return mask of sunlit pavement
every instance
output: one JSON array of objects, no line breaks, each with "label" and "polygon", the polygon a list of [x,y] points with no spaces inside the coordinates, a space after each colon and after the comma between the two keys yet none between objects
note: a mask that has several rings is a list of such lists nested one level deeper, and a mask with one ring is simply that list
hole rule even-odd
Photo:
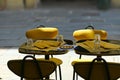
[{"label": "sunlit pavement", "polygon": [[[120,21],[120,9],[116,9],[112,8],[108,10],[99,10],[95,7],[90,5],[84,7],[84,6],[81,7],[77,2],[77,5],[73,4],[71,8],[71,4],[62,6],[62,5],[59,4],[59,6],[55,5],[49,6],[51,5],[45,6],[43,5],[36,9],[20,10],[8,10],[0,11],[0,55],[0,76],[2,79],[3,80],[19,80],[19,77],[14,74],[8,69],[7,64],[8,60],[15,59],[22,59],[25,55],[18,52],[18,49],[19,45],[26,41],[25,35],[25,31],[32,28],[36,27],[38,25],[43,25],[52,27],[56,27],[59,29],[59,33],[63,35],[65,37],[64,38],[73,40],[72,33],[74,30],[79,29],[83,29],[90,24],[92,24],[95,28],[96,29],[105,29],[108,33],[108,39],[116,39],[120,40]],[[70,50],[67,54],[54,56],[63,60],[62,69],[62,76],[63,80],[72,80],[72,68],[71,63],[74,59],[78,59],[80,57],[72,50]],[[116,62],[120,62],[119,56],[114,56],[110,57],[104,57],[106,60]],[[96,56],[83,56],[83,58],[93,58]],[[39,57],[44,57],[42,56],[36,56]]]},{"label": "sunlit pavement", "polygon": [[[8,60],[15,59],[21,59],[27,54],[20,54],[17,49],[17,48],[12,47],[12,48],[1,50],[5,53],[1,53],[0,58],[1,59],[0,64],[1,65],[0,68],[1,69],[0,74],[1,72],[0,76],[2,79],[3,80],[19,80],[20,78],[13,73],[8,69],[7,64]],[[79,58],[79,55],[75,54],[76,53],[72,50],[70,50],[67,54],[54,56],[55,57],[56,57],[62,60],[63,62],[62,66],[61,64],[62,74],[62,79],[65,80],[72,80],[73,74],[73,69],[71,65],[71,62],[74,60]],[[119,58],[120,56],[111,56],[113,57],[102,57],[104,58],[108,61],[115,62],[120,62],[120,59]],[[81,57],[86,59],[87,58],[92,59],[96,57],[94,56],[83,56]],[[55,77],[53,73],[51,76],[52,79],[55,79]],[[39,56],[41,55],[35,57],[38,57],[36,58],[43,57],[45,56]],[[82,80],[81,77],[80,80]]]}]

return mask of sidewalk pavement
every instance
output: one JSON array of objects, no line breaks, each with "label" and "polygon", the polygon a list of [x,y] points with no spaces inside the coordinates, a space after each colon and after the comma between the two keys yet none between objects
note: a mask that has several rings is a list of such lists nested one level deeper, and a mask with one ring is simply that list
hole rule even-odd
[{"label": "sidewalk pavement", "polygon": [[[116,39],[120,40],[120,9],[114,9],[112,8],[108,10],[99,10],[93,6],[87,6],[81,7],[78,3],[73,5],[72,6],[72,2],[69,6],[67,5],[62,6],[60,3],[59,6],[55,5],[50,6],[50,4],[47,6],[42,5],[38,8],[34,9],[23,10],[8,10],[0,11],[0,60],[0,68],[1,68],[0,72],[0,76],[2,79],[3,80],[17,80],[20,78],[19,77],[13,74],[7,67],[7,61],[13,59],[20,59],[24,57],[26,55],[18,53],[18,49],[19,45],[26,41],[25,32],[27,30],[35,27],[38,25],[43,25],[52,27],[56,27],[59,29],[60,35],[61,33],[64,37],[64,38],[73,40],[72,34],[74,30],[79,29],[83,29],[87,26],[91,24],[96,28],[94,29],[103,29],[107,31],[108,33],[108,39]],[[72,68],[71,64],[72,60],[73,60],[79,57],[73,50],[70,50],[67,54],[63,55],[55,56],[63,60],[62,69],[63,80],[72,80]],[[120,62],[119,56],[113,56],[112,58],[110,57],[105,57],[107,60],[112,61]],[[96,56],[89,56],[90,57],[88,58],[93,58]],[[83,57],[85,58],[88,57],[88,56]]]}]

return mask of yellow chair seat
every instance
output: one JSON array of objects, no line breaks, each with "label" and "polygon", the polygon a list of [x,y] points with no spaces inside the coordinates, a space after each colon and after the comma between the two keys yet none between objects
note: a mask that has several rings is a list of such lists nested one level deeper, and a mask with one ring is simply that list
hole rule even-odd
[{"label": "yellow chair seat", "polygon": [[104,30],[94,30],[95,35],[96,34],[100,34],[102,40],[103,38],[103,40],[107,39],[107,32]]},{"label": "yellow chair seat", "polygon": [[[63,62],[63,61],[57,58],[50,58],[49,60],[54,62],[54,64],[55,62],[57,66],[60,66]],[[37,58],[37,60],[46,60],[43,58]]]},{"label": "yellow chair seat", "polygon": [[56,37],[58,34],[58,29],[53,27],[45,27],[43,28],[42,26],[41,28],[37,28],[31,29],[27,31],[26,32],[26,37],[29,38],[37,40],[40,39],[52,39],[56,38]]},{"label": "yellow chair seat", "polygon": [[72,61],[71,65],[73,66],[75,63],[80,62],[92,62],[93,59],[77,59],[73,61]]},{"label": "yellow chair seat", "polygon": [[92,39],[94,39],[95,34],[100,34],[101,38],[101,39],[105,40],[107,37],[107,32],[104,30],[99,30],[87,29],[84,29],[80,30],[76,30],[73,32],[73,36],[76,41],[79,40]]}]

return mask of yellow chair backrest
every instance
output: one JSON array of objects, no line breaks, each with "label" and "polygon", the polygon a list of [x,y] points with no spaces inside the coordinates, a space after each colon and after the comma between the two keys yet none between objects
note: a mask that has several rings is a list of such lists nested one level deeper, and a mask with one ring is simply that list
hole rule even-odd
[{"label": "yellow chair backrest", "polygon": [[27,31],[26,32],[26,37],[29,38],[36,40],[41,39],[52,39],[56,38],[56,37],[58,34],[58,29],[53,27],[39,27],[41,28],[37,28],[31,29]]},{"label": "yellow chair backrest", "polygon": [[[104,65],[104,63],[102,62],[95,62],[93,66],[92,72],[89,80],[107,80],[107,76],[106,71]],[[74,70],[77,74],[86,80],[88,76],[89,70],[89,69],[91,62],[77,62],[73,64]],[[108,63],[108,67],[110,75],[110,80],[117,80],[120,76],[120,63]]]},{"label": "yellow chair backrest", "polygon": [[107,32],[105,30],[101,30],[87,29],[84,29],[80,30],[76,30],[73,32],[73,36],[76,41],[80,40],[93,39],[94,39],[95,34],[100,34],[102,40],[103,38],[103,40],[107,39]]},{"label": "yellow chair backrest", "polygon": [[[40,79],[40,75],[34,61],[32,60],[27,60],[25,61],[24,74],[24,78],[28,79],[32,79],[32,80],[36,79]],[[38,60],[39,67],[41,71],[43,77],[47,77],[51,74],[56,70],[56,64],[54,62],[47,60]],[[21,77],[21,71],[22,67],[21,69],[22,61],[23,60],[12,60],[8,61],[8,65],[7,63],[9,69],[14,73],[19,76]]]}]

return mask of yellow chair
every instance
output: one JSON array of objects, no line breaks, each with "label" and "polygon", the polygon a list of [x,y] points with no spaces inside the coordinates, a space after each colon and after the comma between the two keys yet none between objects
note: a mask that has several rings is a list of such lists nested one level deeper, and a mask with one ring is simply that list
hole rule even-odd
[{"label": "yellow chair", "polygon": [[80,30],[76,30],[73,32],[73,36],[76,41],[80,40],[93,39],[94,39],[95,35],[96,34],[100,34],[102,40],[108,39],[107,38],[107,31],[103,30],[99,30],[87,29],[84,29]]},{"label": "yellow chair", "polygon": [[[120,63],[106,62],[104,59],[100,58],[96,58],[92,61],[81,61],[77,62],[73,61],[72,63],[73,69],[74,70],[73,73],[73,80],[75,80],[75,73],[81,77],[86,80],[118,80],[116,79],[120,78]],[[79,79],[77,78],[76,78],[77,80]]]},{"label": "yellow chair", "polygon": [[[51,27],[39,27],[37,28],[31,29],[26,31],[26,36],[29,40],[29,38],[34,40],[45,39],[55,39],[57,36],[59,32],[57,28]],[[53,58],[53,57],[51,54],[52,57],[48,60],[55,62],[59,68],[60,78],[60,80],[62,80],[61,69],[60,65],[62,64],[62,60],[57,58]],[[57,70],[56,72],[56,79],[57,77]],[[42,58],[38,58],[42,60],[44,59]]]},{"label": "yellow chair", "polygon": [[41,28],[37,28],[31,29],[26,31],[26,37],[29,38],[37,40],[42,39],[55,39],[58,34],[58,29],[53,27],[39,27]]},{"label": "yellow chair", "polygon": [[[49,78],[47,77],[51,75],[49,74],[51,74],[55,71],[57,66],[56,63],[52,62],[54,61],[44,60],[36,60],[36,58],[32,56],[26,56],[22,59],[14,60],[9,60],[7,64],[9,69],[15,74],[19,76],[20,77],[22,78],[19,80],[23,80],[24,77],[26,80],[43,80],[44,78]],[[33,58],[31,59],[26,59],[28,58]],[[48,80],[50,79],[46,79]]]},{"label": "yellow chair", "polygon": [[[75,39],[76,43],[81,42],[87,40],[91,40],[95,39],[95,34],[99,34],[101,38],[101,40],[106,40],[107,38],[107,33],[108,35],[107,31],[103,30],[97,30],[93,28],[95,27],[89,26],[84,29],[76,30],[73,32],[73,38]],[[81,54],[80,57],[81,59]],[[89,27],[90,27],[90,28],[89,29]]]},{"label": "yellow chair", "polygon": [[102,40],[103,38],[103,40],[107,39],[107,31],[103,30],[100,30],[94,29],[94,27],[90,25],[88,26],[84,29],[76,30],[73,32],[73,36],[76,41],[90,39],[94,39],[95,38],[95,34],[100,34]]}]

